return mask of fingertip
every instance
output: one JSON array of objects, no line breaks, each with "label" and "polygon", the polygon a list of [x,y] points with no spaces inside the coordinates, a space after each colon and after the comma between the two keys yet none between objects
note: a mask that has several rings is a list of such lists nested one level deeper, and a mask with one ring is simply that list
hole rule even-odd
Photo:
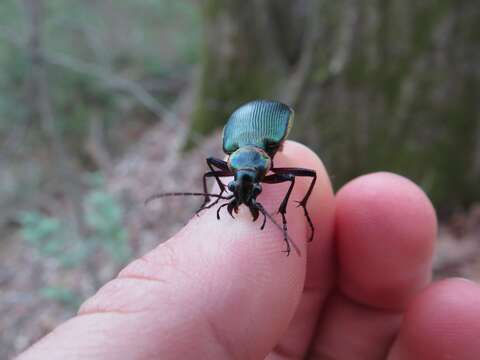
[{"label": "fingertip", "polygon": [[395,174],[382,172],[362,176],[345,185],[338,193],[336,199],[336,236],[340,268],[340,286],[343,292],[354,299],[365,304],[393,310],[403,308],[410,298],[430,281],[433,251],[437,228],[436,215],[430,200],[418,186],[406,178]]},{"label": "fingertip", "polygon": [[[313,219],[315,227],[315,238],[307,245],[308,266],[307,271],[306,286],[311,289],[316,289],[325,293],[330,289],[334,276],[333,236],[335,217],[335,197],[327,170],[321,158],[305,145],[294,141],[287,141],[284,145],[284,153],[288,158],[288,166],[302,167],[312,169],[316,171],[317,177],[315,187],[308,205],[311,217]],[[306,184],[304,184],[304,192],[307,188]]]},{"label": "fingertip", "polygon": [[[279,161],[274,164],[277,166],[285,166],[305,168],[314,170],[317,176],[315,186],[310,203],[310,207],[316,221],[320,223],[318,225],[320,230],[317,235],[320,237],[320,241],[331,238],[333,231],[333,224],[335,204],[334,195],[330,178],[326,168],[321,158],[307,146],[297,142],[289,140],[285,142],[283,152],[278,155]],[[297,178],[299,181],[303,181],[303,191],[307,190],[308,179]]]},{"label": "fingertip", "polygon": [[[307,351],[326,300],[333,286],[334,277],[333,234],[335,211],[335,200],[329,176],[321,159],[309,148],[299,143],[292,141],[286,141],[282,152],[277,155],[275,162],[275,167],[293,167],[310,169],[316,171],[316,182],[307,206],[315,228],[315,235],[312,241],[306,245],[306,274],[301,301],[290,324],[289,330],[285,333],[272,354],[271,358],[283,358],[289,353],[288,357],[302,357]],[[312,180],[307,178],[297,177],[296,182],[301,189],[296,196],[303,196]],[[291,197],[296,200],[301,198]],[[293,212],[299,209],[292,209]]]},{"label": "fingertip", "polygon": [[282,151],[278,153],[281,157],[280,153],[281,154],[285,155],[291,158],[296,158],[296,161],[302,162],[306,161],[309,162],[311,158],[313,161],[324,164],[323,163],[316,153],[307,146],[299,142],[292,140],[288,140],[284,142]]},{"label": "fingertip", "polygon": [[[322,183],[317,184],[317,188],[325,187],[326,189],[331,188],[331,183],[324,164],[320,157],[312,150],[304,144],[291,140],[287,140],[283,145],[283,149],[275,157],[275,167],[292,167],[309,168],[314,170],[317,172],[317,176]],[[323,180],[326,186],[322,186]]]},{"label": "fingertip", "polygon": [[[306,258],[293,255],[287,258],[283,253],[283,233],[270,224],[261,232],[259,222],[253,223],[249,210],[242,206],[235,220],[226,215],[218,222],[215,208],[203,212],[199,218],[195,217],[178,234],[143,257],[134,261],[121,272],[118,278],[110,282],[82,306],[81,313],[68,324],[68,332],[64,327],[41,343],[41,350],[47,354],[57,347],[61,336],[67,345],[62,352],[63,359],[79,352],[78,346],[90,351],[100,351],[103,359],[114,353],[127,358],[136,358],[152,356],[168,358],[220,358],[227,357],[250,358],[263,358],[286,330],[296,310],[303,289]],[[311,152],[302,146],[287,143],[285,153],[274,160],[289,166],[307,166],[320,160]],[[290,206],[288,215],[290,236],[303,240],[302,247],[305,252],[306,225],[303,211]],[[285,186],[267,186],[262,196],[271,206],[279,204],[285,194]],[[304,195],[307,183],[300,180],[294,190],[294,200]],[[317,197],[332,191],[317,185],[312,196]],[[83,341],[72,344],[67,342],[78,338]],[[105,336],[110,340],[105,347]]]},{"label": "fingertip", "polygon": [[[260,230],[261,220],[254,222],[248,208],[241,206],[234,220],[223,210],[219,221],[216,216],[217,206],[202,212],[200,217],[194,217],[185,228],[171,239],[140,259],[135,261],[120,273],[119,278],[103,290],[82,309],[84,313],[109,310],[122,311],[133,309],[135,311],[167,308],[180,321],[186,317],[195,321],[207,318],[209,323],[217,332],[221,331],[223,339],[232,344],[231,348],[243,358],[266,353],[286,330],[298,305],[305,278],[306,252],[310,253],[310,246],[305,243],[308,230],[303,211],[290,202],[287,213],[289,235],[297,242],[302,252],[300,257],[294,252],[287,258],[284,253],[283,233],[268,221],[264,231]],[[313,214],[317,214],[317,206],[312,205],[323,200],[327,205],[321,205],[328,210],[327,194],[332,197],[329,203],[333,204],[333,195],[323,164],[311,150],[298,143],[286,142],[283,150],[275,158],[275,167],[303,167],[315,169],[319,179],[312,195],[314,202],[308,205]],[[270,214],[275,214],[288,188],[288,183],[265,185],[259,199]],[[309,180],[299,178],[294,187],[291,200],[300,200],[308,188]],[[123,284],[128,285],[125,291],[131,292],[128,299],[136,298],[134,302],[128,300],[124,303],[111,302],[112,296],[118,294],[118,287]],[[333,220],[333,211],[323,211],[315,217],[316,227],[324,233],[327,226],[322,225],[329,216]],[[175,307],[166,302],[165,298],[175,298]],[[179,327],[177,323],[168,323],[169,328]],[[135,288],[136,280],[140,281],[140,289]],[[150,284],[156,288],[145,287],[143,283]]]},{"label": "fingertip", "polygon": [[446,358],[468,360],[480,359],[480,344],[479,340],[480,328],[480,285],[464,279],[448,279],[433,284],[416,296],[408,308],[403,321],[399,335],[393,347],[389,359],[391,360],[414,359],[430,360]]}]

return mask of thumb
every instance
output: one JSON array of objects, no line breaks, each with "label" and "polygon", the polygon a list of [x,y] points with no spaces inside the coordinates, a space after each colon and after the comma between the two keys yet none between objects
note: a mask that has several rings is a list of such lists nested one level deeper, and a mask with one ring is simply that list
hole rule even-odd
[{"label": "thumb", "polygon": [[[242,205],[234,220],[225,211],[219,222],[216,217],[216,208],[209,209],[193,219],[176,235],[149,253],[131,263],[114,279],[101,288],[98,293],[84,303],[77,316],[63,324],[22,355],[21,359],[38,358],[61,359],[70,358],[134,359],[159,358],[264,358],[286,330],[296,310],[304,284],[306,263],[306,240],[308,229],[303,211],[294,205],[288,208],[288,229],[290,237],[295,240],[301,251],[300,257],[294,251],[288,258],[282,251],[285,247],[282,232],[268,220],[264,231],[260,230],[261,221],[253,222],[249,210]],[[301,166],[307,157],[315,157],[313,153],[292,142],[285,144],[284,152],[275,157],[276,166]],[[259,200],[270,213],[274,213],[286,193],[288,184],[265,185]],[[291,198],[295,200],[301,199],[307,190],[308,182],[298,179]],[[304,160],[289,157],[289,151],[294,148],[292,153],[305,155]]]}]

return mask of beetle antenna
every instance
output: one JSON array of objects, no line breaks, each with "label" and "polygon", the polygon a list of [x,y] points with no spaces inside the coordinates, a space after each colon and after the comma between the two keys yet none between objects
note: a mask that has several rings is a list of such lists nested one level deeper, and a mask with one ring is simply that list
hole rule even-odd
[{"label": "beetle antenna", "polygon": [[271,222],[279,229],[284,233],[287,240],[292,246],[295,250],[298,255],[301,256],[301,253],[299,248],[293,240],[280,224],[268,213],[260,203],[256,203],[256,205],[258,209],[264,216],[268,217]]},{"label": "beetle antenna", "polygon": [[165,197],[178,196],[207,196],[222,199],[228,200],[232,198],[233,197],[220,196],[222,195],[215,194],[196,192],[168,192],[170,193],[165,193],[155,194],[147,198],[144,203],[146,205],[152,201],[161,198]]}]

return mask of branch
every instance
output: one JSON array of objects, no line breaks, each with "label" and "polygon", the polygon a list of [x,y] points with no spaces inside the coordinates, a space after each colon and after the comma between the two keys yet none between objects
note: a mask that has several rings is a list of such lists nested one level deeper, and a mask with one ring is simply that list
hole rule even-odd
[{"label": "branch", "polygon": [[165,106],[160,103],[147,91],[140,85],[134,81],[124,78],[110,72],[99,66],[80,61],[61,54],[56,54],[52,55],[45,55],[45,60],[50,64],[60,66],[76,72],[95,77],[101,80],[107,87],[128,92],[143,105],[158,117],[164,118],[168,111]]},{"label": "branch", "polygon": [[[171,128],[176,129],[181,125],[178,121],[178,116],[156,100],[146,89],[136,82],[122,77],[115,74],[101,66],[84,62],[67,56],[63,54],[49,54],[41,53],[45,62],[56,66],[60,66],[68,70],[89,76],[93,76],[103,82],[106,86],[110,88],[127,92],[146,108],[155,115],[160,118]],[[0,37],[4,39],[19,49],[25,51],[26,47],[26,42],[19,36],[8,28],[0,26]],[[197,146],[203,142],[204,136],[197,133],[190,133],[190,141]]]},{"label": "branch", "polygon": [[[151,94],[135,81],[119,76],[100,66],[84,62],[67,56],[63,54],[48,54],[43,52],[41,55],[44,61],[49,64],[62,67],[72,71],[94,77],[102,81],[106,87],[127,92],[156,116],[163,119],[168,122],[172,118],[165,115],[169,115],[169,110],[159,102]],[[13,45],[22,50],[27,47],[24,40],[22,39],[9,29],[5,27],[0,27],[0,36]],[[175,125],[173,122],[169,125]]]},{"label": "branch", "polygon": [[111,157],[108,151],[104,146],[104,132],[103,123],[96,114],[93,114],[89,120],[88,135],[87,140],[85,144],[85,148],[98,167],[101,169],[103,173],[107,174],[107,177],[112,174],[113,170],[113,162]]}]

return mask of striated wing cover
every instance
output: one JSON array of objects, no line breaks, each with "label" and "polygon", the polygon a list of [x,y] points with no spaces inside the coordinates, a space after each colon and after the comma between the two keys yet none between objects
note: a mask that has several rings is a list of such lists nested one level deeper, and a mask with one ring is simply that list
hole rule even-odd
[{"label": "striated wing cover", "polygon": [[274,153],[278,148],[281,143],[287,136],[293,121],[293,110],[288,106],[277,101],[257,100],[245,104],[236,110],[230,117],[224,128],[223,135],[223,149],[225,153],[229,154],[244,146],[254,146],[262,148],[270,153]]}]

